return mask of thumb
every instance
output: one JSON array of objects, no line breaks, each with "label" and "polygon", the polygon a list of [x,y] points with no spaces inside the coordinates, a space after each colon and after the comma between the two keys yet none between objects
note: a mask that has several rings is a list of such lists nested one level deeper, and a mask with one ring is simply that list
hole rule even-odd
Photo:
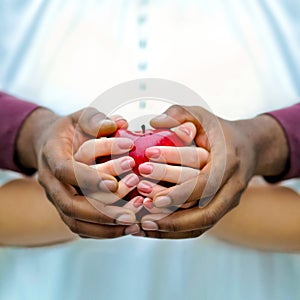
[{"label": "thumb", "polygon": [[183,123],[190,120],[191,117],[187,110],[183,107],[178,105],[174,105],[170,107],[162,114],[157,116],[150,121],[150,125],[155,128],[170,128],[178,126]]},{"label": "thumb", "polygon": [[83,132],[91,136],[95,137],[106,136],[113,133],[117,128],[117,126],[115,122],[107,117],[106,115],[100,112],[96,108],[90,107],[81,110],[71,115],[74,123],[78,125]]}]

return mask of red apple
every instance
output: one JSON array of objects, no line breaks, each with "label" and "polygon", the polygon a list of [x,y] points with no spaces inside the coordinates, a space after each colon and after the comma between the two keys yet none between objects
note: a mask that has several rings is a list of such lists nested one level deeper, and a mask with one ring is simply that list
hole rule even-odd
[{"label": "red apple", "polygon": [[[146,149],[153,146],[172,146],[179,147],[184,146],[182,141],[172,130],[166,129],[145,130],[144,124],[141,131],[133,132],[125,129],[121,129],[117,130],[113,136],[114,137],[128,138],[134,141],[134,146],[132,150],[127,155],[131,156],[135,161],[136,165],[133,169],[133,172],[140,176],[138,168],[140,164],[144,163],[149,161],[148,157],[146,157],[145,152]],[[138,191],[135,189],[127,195],[125,199],[129,200],[138,195],[139,195]],[[98,163],[102,163],[110,159],[116,157],[101,157],[96,160]]]},{"label": "red apple", "polygon": [[144,126],[142,126],[142,131],[131,132],[131,131],[124,129],[120,129],[115,132],[114,137],[128,138],[134,141],[134,145],[133,149],[129,152],[129,156],[130,156],[134,159],[136,164],[133,170],[137,175],[140,175],[138,169],[139,165],[149,161],[148,157],[146,157],[145,152],[146,149],[153,146],[172,146],[179,147],[184,146],[183,142],[177,136],[173,131],[167,129],[147,130],[144,129]]}]

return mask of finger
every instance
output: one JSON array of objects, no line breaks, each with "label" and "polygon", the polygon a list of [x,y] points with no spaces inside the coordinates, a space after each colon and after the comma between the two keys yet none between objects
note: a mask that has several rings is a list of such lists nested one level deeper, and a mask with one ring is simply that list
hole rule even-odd
[{"label": "finger", "polygon": [[[88,198],[77,193],[75,189],[62,183],[52,176],[50,172],[46,173],[45,168],[39,179],[40,184],[43,186],[49,199],[61,213],[71,218],[92,223],[105,224],[115,224],[118,218],[123,215],[128,215],[127,220],[132,220],[132,223],[135,223],[135,214],[130,210],[122,207],[114,208],[106,208],[104,204],[99,201]],[[109,193],[102,193],[105,195],[109,195]]]},{"label": "finger", "polygon": [[152,161],[165,163],[174,164],[200,169],[204,166],[207,161],[209,153],[204,148],[198,147],[180,147],[160,146],[151,147],[146,149],[145,153],[148,158]]},{"label": "finger", "polygon": [[157,116],[150,121],[150,125],[155,128],[170,128],[178,126],[184,123],[185,122],[193,122],[193,119],[190,113],[182,106],[176,105],[174,105],[170,107],[162,114]]},{"label": "finger", "polygon": [[151,198],[147,197],[146,197],[143,202],[143,205],[144,207],[149,213],[154,214],[160,214],[165,216],[173,212],[176,208],[158,208],[153,205],[152,200]]},{"label": "finger", "polygon": [[131,171],[135,165],[135,160],[131,157],[127,156],[125,157],[121,157],[116,159],[110,160],[106,162],[101,164],[93,165],[94,168],[98,170],[98,172],[102,173],[106,173],[111,175],[113,176],[117,176],[129,171]]},{"label": "finger", "polygon": [[206,230],[198,230],[186,232],[166,232],[156,231],[152,231],[146,230],[148,231],[143,231],[144,235],[142,236],[150,238],[167,239],[181,239],[192,238],[196,238],[202,235],[205,231]]},{"label": "finger", "polygon": [[214,199],[205,208],[195,207],[177,211],[163,218],[158,218],[154,215],[147,215],[143,217],[142,222],[142,227],[144,231],[143,222],[151,222],[156,223],[158,229],[157,230],[169,232],[184,232],[198,230],[207,230],[216,224],[220,219],[222,217],[239,203],[240,197],[245,188],[241,185],[236,185],[236,179],[231,178],[218,193]]},{"label": "finger", "polygon": [[197,145],[205,148],[210,150],[210,144],[208,140],[208,136],[205,130],[207,129],[210,131],[221,126],[218,121],[218,118],[200,106],[193,107],[174,105],[167,109],[164,113],[154,118],[150,122],[151,126],[155,128],[170,128],[178,126],[186,122],[192,122],[196,127],[197,131],[195,140]]},{"label": "finger", "polygon": [[143,208],[143,204],[144,198],[141,196],[137,196],[135,197],[126,203],[123,207],[123,208],[131,210],[134,214],[136,214]]},{"label": "finger", "polygon": [[197,176],[201,171],[193,168],[177,166],[173,166],[165,164],[153,163],[148,162],[140,165],[139,168],[139,172],[143,177],[148,178],[159,181],[164,181],[179,184]]},{"label": "finger", "polygon": [[109,238],[116,238],[125,235],[126,226],[116,225],[112,226],[108,225],[100,225],[81,221],[74,219],[64,215],[61,215],[63,221],[67,224],[71,231],[83,237],[96,238],[96,239]]},{"label": "finger", "polygon": [[[153,198],[156,194],[166,190],[166,187],[164,187],[156,183],[146,180],[142,180],[138,183],[137,188],[139,193],[149,198]],[[148,201],[149,203],[149,200]]]},{"label": "finger", "polygon": [[[100,174],[93,168],[82,163],[75,161],[72,156],[65,153],[65,145],[58,145],[55,140],[49,140],[45,145],[43,149],[42,158],[44,164],[50,167],[52,173],[56,178],[64,183],[79,187],[84,190],[87,189],[91,191],[100,191],[98,190],[107,191],[116,191],[118,186],[116,179],[112,176],[108,174]],[[69,149],[72,149],[71,145]]]},{"label": "finger", "polygon": [[[206,205],[224,185],[227,180],[234,174],[239,166],[235,164],[228,163],[226,173],[222,167],[224,165],[224,157],[223,153],[219,153],[214,155],[214,162],[210,161],[206,164],[199,174],[199,175],[193,178],[181,183],[155,195],[153,201],[154,205],[158,207],[171,206],[176,205],[180,205],[186,202],[198,201],[199,199],[202,206]],[[241,182],[240,177],[237,182]]]},{"label": "finger", "polygon": [[115,122],[106,117],[106,115],[100,112],[95,108],[91,107],[89,107],[82,110],[71,115],[72,118],[74,123],[78,123],[78,126],[86,133],[94,137],[106,136],[113,133],[117,128],[117,126]]},{"label": "finger", "polygon": [[127,153],[132,149],[134,145],[132,140],[125,138],[102,138],[98,139],[92,139],[85,142],[79,147],[78,151],[74,154],[74,158],[78,161],[89,165],[95,162],[95,158],[106,156],[117,155]]},{"label": "finger", "polygon": [[100,202],[107,205],[112,204],[113,204],[118,201],[124,197],[131,191],[136,188],[139,182],[139,178],[136,174],[132,173],[127,175],[121,180],[119,182],[118,190],[114,193],[105,193],[101,192],[93,193],[89,193],[88,196],[99,201]]},{"label": "finger", "polygon": [[[135,213],[137,212],[142,208],[133,208],[133,204],[129,204],[124,201],[123,203],[127,203],[123,206],[110,205],[106,205],[99,201],[92,198],[88,198],[88,200],[95,209],[100,213],[106,216],[107,216],[110,221],[110,223],[105,223],[111,225],[115,224],[128,225],[136,224],[135,223],[137,222]],[[136,200],[131,199],[134,201]]]},{"label": "finger", "polygon": [[174,106],[169,107],[164,113],[155,117],[150,121],[150,125],[155,128],[166,128],[164,127],[170,128],[175,127],[180,125],[186,121],[185,115],[185,111],[181,106],[177,105],[172,105]]},{"label": "finger", "polygon": [[[161,214],[149,214],[143,217],[141,221],[141,225],[143,230],[148,231],[148,230],[152,231],[173,232],[187,232],[195,230],[205,230],[213,226],[212,223],[208,225],[208,221],[203,219],[204,215],[201,208],[197,207],[193,207],[195,208],[186,209],[174,212],[175,213],[167,215]],[[200,218],[196,220],[196,216]]]},{"label": "finger", "polygon": [[179,138],[183,141],[185,145],[190,145],[193,141],[196,135],[196,126],[191,122],[186,122],[174,128],[173,129],[173,130]]},{"label": "finger", "polygon": [[114,115],[110,117],[116,124],[118,129],[123,128],[121,129],[126,129],[128,128],[128,124],[127,120],[120,115]]},{"label": "finger", "polygon": [[[198,201],[193,201],[184,203],[181,205],[172,206],[168,209],[165,207],[158,207],[154,206],[153,202],[153,198],[155,194],[163,190],[166,190],[166,188],[159,185],[156,185],[155,184],[155,186],[152,193],[152,189],[150,193],[144,192],[143,192],[138,189],[139,193],[146,197],[143,201],[143,205],[149,212],[154,213],[158,213],[162,212],[164,213],[168,213],[171,211],[173,211],[178,208],[186,209],[198,205]],[[158,188],[156,193],[155,188],[157,186]]]}]

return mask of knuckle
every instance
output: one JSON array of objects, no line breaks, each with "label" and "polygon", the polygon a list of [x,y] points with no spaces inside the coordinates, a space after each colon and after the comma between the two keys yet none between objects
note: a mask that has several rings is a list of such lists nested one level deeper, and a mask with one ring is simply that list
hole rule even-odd
[{"label": "knuckle", "polygon": [[208,210],[204,213],[203,218],[203,226],[199,229],[205,228],[209,228],[215,225],[219,220],[219,213],[215,210]]},{"label": "knuckle", "polygon": [[54,176],[59,180],[61,181],[65,176],[65,162],[60,161],[56,161],[58,162],[55,162],[52,168]]},{"label": "knuckle", "polygon": [[67,216],[69,217],[73,217],[74,215],[73,205],[70,205],[70,203],[65,201],[61,201],[59,204],[59,207],[62,212]]},{"label": "knuckle", "polygon": [[235,185],[236,193],[239,195],[241,195],[246,188],[247,185],[246,184],[245,180],[241,178],[242,179],[238,178],[240,179],[236,179],[234,183]]},{"label": "knuckle", "polygon": [[230,173],[232,173],[239,167],[240,163],[240,161],[236,153],[235,152],[237,151],[229,151],[227,154],[226,161],[227,163],[227,167],[229,164],[229,169]]}]

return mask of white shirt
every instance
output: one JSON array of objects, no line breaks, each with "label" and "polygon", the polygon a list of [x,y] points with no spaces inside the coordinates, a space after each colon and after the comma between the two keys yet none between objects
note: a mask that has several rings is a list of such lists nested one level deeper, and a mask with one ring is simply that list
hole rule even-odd
[{"label": "white shirt", "polygon": [[[150,77],[174,80],[187,86],[204,98],[215,113],[225,118],[242,118],[294,103],[299,99],[300,58],[299,51],[299,29],[296,25],[300,15],[296,1],[229,1],[139,0],[87,0],[59,1],[34,0],[1,3],[0,12],[2,23],[0,29],[1,60],[0,83],[1,88],[49,107],[60,113],[69,113],[88,104],[106,90],[122,82],[138,78]],[[53,247],[29,250],[25,249],[1,251],[6,258],[2,261],[0,289],[0,298],[5,299],[116,299],[262,299],[291,299],[300,292],[297,282],[300,261],[298,255],[268,254],[224,244],[206,237],[181,241],[152,240],[127,237],[121,239],[100,241],[90,240]],[[294,267],[294,274],[290,268],[291,263]]]}]

